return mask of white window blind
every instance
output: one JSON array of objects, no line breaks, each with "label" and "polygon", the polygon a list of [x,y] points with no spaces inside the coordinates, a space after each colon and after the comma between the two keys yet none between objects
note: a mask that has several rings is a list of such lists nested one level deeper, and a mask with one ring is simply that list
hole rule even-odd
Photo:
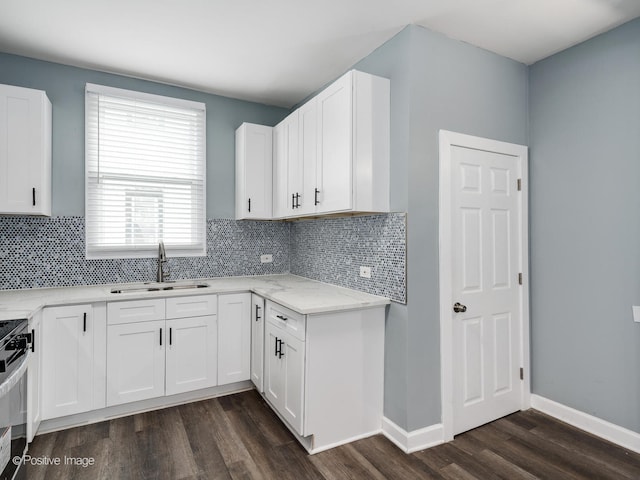
[{"label": "white window blind", "polygon": [[178,256],[206,255],[206,222],[205,218],[206,164],[205,105],[201,103],[88,84],[85,91],[86,155],[86,201],[85,210],[87,258],[156,257],[159,242],[164,241],[168,254]]}]

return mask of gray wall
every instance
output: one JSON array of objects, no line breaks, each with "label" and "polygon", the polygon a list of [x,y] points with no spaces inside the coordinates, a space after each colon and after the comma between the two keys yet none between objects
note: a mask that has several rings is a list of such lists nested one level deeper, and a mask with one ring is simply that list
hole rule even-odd
[{"label": "gray wall", "polygon": [[528,89],[527,66],[416,26],[409,26],[387,43],[357,64],[355,68],[390,78],[392,86],[392,128],[391,133],[392,183],[391,208],[408,211],[408,262],[408,306],[391,305],[387,321],[385,388],[385,415],[400,426],[409,431],[441,422],[439,309],[438,184],[438,131],[444,129],[527,145]]},{"label": "gray wall", "polygon": [[53,198],[52,215],[84,216],[84,90],[86,82],[203,102],[207,109],[207,218],[234,218],[235,188],[235,130],[243,121],[274,125],[287,114],[287,110],[228,98],[148,81],[40,61],[18,56],[0,53],[0,83],[45,90],[52,104],[53,112],[52,192]]},{"label": "gray wall", "polygon": [[605,34],[537,63],[530,68],[531,125],[530,130],[530,196],[531,248],[532,388],[535,393],[640,433],[640,325],[632,321],[631,305],[640,305],[640,111],[640,20],[636,20]]}]

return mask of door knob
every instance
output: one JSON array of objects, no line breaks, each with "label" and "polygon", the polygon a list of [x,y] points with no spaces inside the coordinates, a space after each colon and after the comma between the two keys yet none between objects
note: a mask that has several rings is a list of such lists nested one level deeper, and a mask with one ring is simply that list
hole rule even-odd
[{"label": "door knob", "polygon": [[458,313],[465,312],[466,312],[467,308],[466,306],[461,304],[458,302],[456,302],[453,307],[454,312]]}]

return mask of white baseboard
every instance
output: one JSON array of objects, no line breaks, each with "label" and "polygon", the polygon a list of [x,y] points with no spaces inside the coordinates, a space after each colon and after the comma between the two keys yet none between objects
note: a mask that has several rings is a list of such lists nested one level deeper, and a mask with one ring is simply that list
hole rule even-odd
[{"label": "white baseboard", "polygon": [[580,411],[532,393],[531,398],[531,407],[580,429],[614,443],[635,452],[640,453],[640,434]]},{"label": "white baseboard", "polygon": [[444,443],[443,430],[442,424],[437,424],[433,425],[409,432],[403,429],[387,418],[383,416],[382,429],[382,433],[393,443],[406,453],[411,453]]}]

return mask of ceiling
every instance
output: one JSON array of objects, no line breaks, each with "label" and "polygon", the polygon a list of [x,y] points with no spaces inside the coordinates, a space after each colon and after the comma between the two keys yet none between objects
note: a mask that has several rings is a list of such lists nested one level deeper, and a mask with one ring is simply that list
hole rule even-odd
[{"label": "ceiling", "polygon": [[527,64],[534,62],[640,16],[640,0],[322,0],[316,1],[284,0],[0,0],[0,51],[71,65],[127,75],[267,104],[290,107],[342,73],[409,24],[419,25]]}]

